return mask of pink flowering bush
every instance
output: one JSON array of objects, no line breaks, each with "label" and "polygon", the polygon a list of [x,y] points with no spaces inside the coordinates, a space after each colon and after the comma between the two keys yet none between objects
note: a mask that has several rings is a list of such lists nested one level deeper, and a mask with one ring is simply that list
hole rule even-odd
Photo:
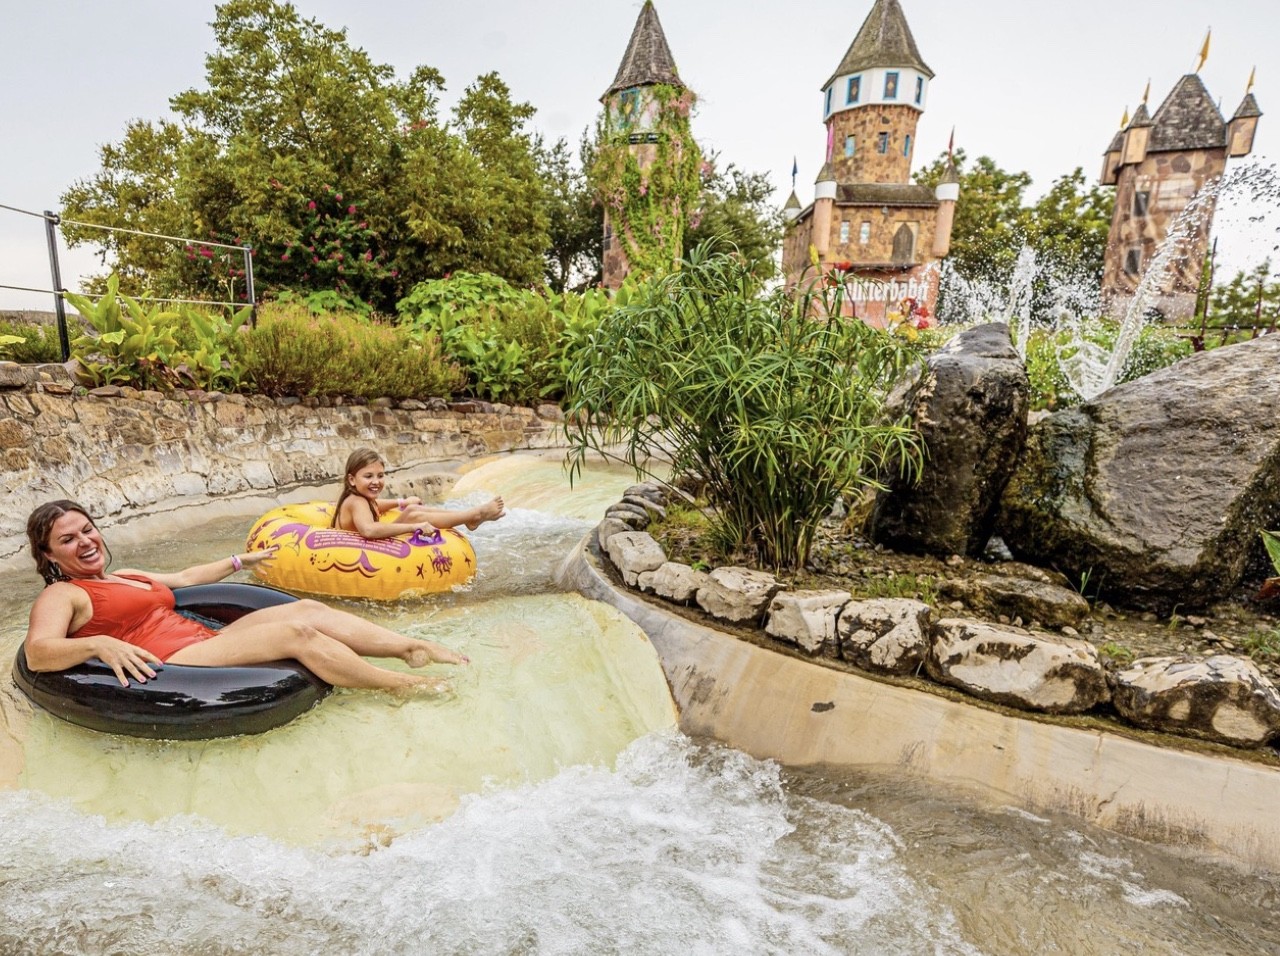
[{"label": "pink flowering bush", "polygon": [[310,295],[285,296],[286,301],[301,299],[309,304],[322,305],[315,311],[327,311],[329,307],[349,309],[368,316],[381,283],[397,274],[386,262],[389,258],[359,207],[334,186],[325,183],[308,203],[297,238],[286,240],[279,252],[270,256],[260,269],[261,284],[270,289],[313,289]]}]

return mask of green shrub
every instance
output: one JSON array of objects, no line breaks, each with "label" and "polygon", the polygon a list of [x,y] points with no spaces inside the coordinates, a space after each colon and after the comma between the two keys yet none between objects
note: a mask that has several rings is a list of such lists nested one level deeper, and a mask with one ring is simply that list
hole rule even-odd
[{"label": "green shrub", "polygon": [[881,415],[885,393],[914,357],[903,339],[842,317],[843,289],[840,283],[792,296],[779,289],[767,294],[742,258],[712,242],[695,247],[676,272],[639,286],[626,304],[600,325],[569,371],[570,461],[575,474],[591,451],[607,454],[620,445],[622,457],[641,472],[650,458],[671,462],[671,482],[692,479],[704,482],[713,530],[761,563],[779,570],[804,566],[819,523],[840,494],[877,484],[876,476],[920,467],[919,439],[907,420],[885,422]]},{"label": "green shrub", "polygon": [[[1052,410],[1079,405],[1082,399],[1074,390],[1062,370],[1060,359],[1072,350],[1070,330],[1052,330],[1041,327],[1032,331],[1028,342],[1026,364],[1030,385],[1030,405],[1035,410]],[[1135,380],[1187,357],[1193,353],[1193,345],[1172,327],[1149,323],[1143,326],[1116,384]],[[1108,350],[1114,346],[1119,330],[1118,322],[1110,319],[1092,319],[1084,323],[1083,332],[1086,339]]]},{"label": "green shrub", "polygon": [[62,361],[57,326],[35,323],[4,321],[0,319],[0,360],[27,364],[56,363]]},{"label": "green shrub", "polygon": [[265,309],[256,328],[248,332],[245,350],[246,379],[258,393],[274,396],[333,396],[409,398],[448,397],[462,385],[462,375],[457,366],[445,358],[435,337],[342,315],[313,315],[302,306]]},{"label": "green shrub", "polygon": [[545,295],[537,291],[516,289],[498,276],[459,272],[448,278],[421,282],[398,304],[403,325],[438,337],[448,358],[457,363],[466,375],[466,392],[487,400],[531,404],[539,400],[558,399],[565,394],[566,375],[574,354],[582,348],[611,307],[606,293],[595,289],[581,295],[570,293]]},{"label": "green shrub", "polygon": [[237,333],[247,323],[252,312],[246,307],[231,315],[180,305],[175,309],[164,303],[146,305],[141,301],[119,293],[119,279],[114,273],[106,280],[106,293],[96,300],[86,296],[65,292],[66,301],[74,307],[89,327],[71,341],[72,354],[78,361],[81,378],[93,385],[122,384],[144,389],[202,388],[208,390],[237,388],[244,373]]}]

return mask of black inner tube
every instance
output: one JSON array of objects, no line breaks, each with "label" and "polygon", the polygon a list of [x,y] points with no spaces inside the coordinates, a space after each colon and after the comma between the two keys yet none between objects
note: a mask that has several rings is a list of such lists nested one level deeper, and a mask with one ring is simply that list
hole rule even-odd
[{"label": "black inner tube", "polygon": [[[284,724],[312,707],[332,689],[295,660],[234,667],[203,667],[167,664],[158,670],[156,678],[122,687],[110,667],[95,660],[58,672],[33,672],[28,666],[24,648],[18,648],[12,672],[19,689],[38,706],[67,721],[96,731],[148,738],[190,740],[259,733]],[[297,600],[291,595],[273,588],[238,583],[220,583],[175,589],[175,609],[212,627],[225,625],[252,611]]]}]

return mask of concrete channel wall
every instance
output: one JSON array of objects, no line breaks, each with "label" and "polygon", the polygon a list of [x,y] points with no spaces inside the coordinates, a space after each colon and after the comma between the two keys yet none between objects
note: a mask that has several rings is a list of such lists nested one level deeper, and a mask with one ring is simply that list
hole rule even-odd
[{"label": "concrete channel wall", "polygon": [[1162,747],[1099,730],[1085,730],[1023,719],[800,660],[692,622],[611,584],[585,540],[557,572],[561,586],[613,605],[643,629],[657,649],[680,714],[680,729],[689,734],[710,737],[754,756],[796,766],[890,767],[946,784],[976,788],[994,799],[1034,811],[1065,812],[1107,829],[1273,871],[1280,870],[1280,770],[1245,760]]},{"label": "concrete channel wall", "polygon": [[152,524],[167,514],[186,513],[189,522],[244,511],[245,499],[272,499],[291,488],[339,480],[347,456],[356,447],[369,446],[383,454],[391,471],[441,469],[464,460],[508,451],[562,446],[562,415],[553,404],[533,409],[477,402],[375,400],[367,405],[196,392],[161,393],[114,386],[85,391],[76,388],[63,366],[25,366],[0,362],[0,463],[6,506],[0,514],[0,567],[30,566],[25,537],[26,517],[37,504],[65,497],[85,505],[123,543],[130,537],[114,533],[121,526]]}]

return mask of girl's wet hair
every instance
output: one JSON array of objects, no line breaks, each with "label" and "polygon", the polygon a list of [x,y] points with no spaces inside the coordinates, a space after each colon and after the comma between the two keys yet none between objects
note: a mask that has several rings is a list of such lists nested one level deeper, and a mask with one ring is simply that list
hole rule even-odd
[{"label": "girl's wet hair", "polygon": [[49,556],[49,540],[54,523],[66,513],[80,513],[91,523],[96,524],[87,509],[75,502],[64,499],[43,503],[33,510],[27,521],[27,536],[31,552],[39,573],[47,585],[69,579]]},{"label": "girl's wet hair", "polygon": [[[336,505],[331,523],[331,528],[337,528],[342,506],[347,497],[355,493],[349,481],[350,477],[366,466],[375,463],[386,464],[381,456],[371,448],[359,448],[350,453],[346,463],[343,481],[343,487]],[[377,520],[379,516],[375,507],[370,503],[374,519]]]}]

